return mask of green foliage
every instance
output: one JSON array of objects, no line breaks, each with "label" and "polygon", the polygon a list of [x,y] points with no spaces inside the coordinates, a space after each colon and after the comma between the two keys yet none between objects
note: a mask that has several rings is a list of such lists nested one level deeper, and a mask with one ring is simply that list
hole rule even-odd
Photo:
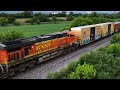
[{"label": "green foliage", "polygon": [[25,23],[31,23],[31,20],[26,20]]},{"label": "green foliage", "polygon": [[9,31],[4,34],[0,34],[0,42],[4,41],[13,40],[20,38],[23,38],[23,33],[15,31],[11,31],[10,33]]},{"label": "green foliage", "polygon": [[71,15],[67,15],[66,17],[66,21],[71,21],[75,18]]},{"label": "green foliage", "polygon": [[111,54],[115,57],[120,57],[120,44],[118,43],[114,43],[116,44],[111,44],[107,47],[106,52],[109,54]]},{"label": "green foliage", "polygon": [[93,51],[95,52],[91,52],[90,54],[87,54],[83,56],[79,59],[80,64],[86,63],[89,64],[93,65],[97,72],[97,74],[96,78],[101,79],[108,78],[112,78],[112,67],[111,64],[113,59],[114,61],[114,58],[112,54],[108,54],[104,52],[98,51]]},{"label": "green foliage", "polygon": [[52,21],[57,21],[57,17],[55,16],[53,16],[52,19]]},{"label": "green foliage", "polygon": [[20,23],[15,21],[13,24],[17,26],[21,24]]},{"label": "green foliage", "polygon": [[69,63],[67,69],[68,67],[69,72],[71,72],[75,71],[75,70],[79,63],[78,61],[74,61]]},{"label": "green foliage", "polygon": [[72,62],[67,66],[69,67],[63,68],[58,72],[49,72],[47,78],[50,79],[90,79],[95,78],[96,74],[95,68],[94,70],[92,65],[86,65],[88,64],[81,65],[77,63],[79,62]]},{"label": "green foliage", "polygon": [[[77,17],[71,22],[69,26],[70,28],[73,27],[82,26],[86,25],[90,25],[95,24],[109,22],[114,20],[112,20],[107,18],[99,17],[93,17],[94,15],[93,16],[85,17],[81,16]],[[96,16],[96,15],[95,14],[95,16]],[[71,17],[71,16],[70,15],[70,17]]]},{"label": "green foliage", "polygon": [[113,43],[120,43],[120,33],[113,35],[110,41],[111,45]]},{"label": "green foliage", "polygon": [[63,28],[62,27],[61,31],[70,30],[70,28],[71,27],[67,26]]},{"label": "green foliage", "polygon": [[77,69],[76,67],[75,72],[73,72],[69,75],[69,79],[91,79],[95,78],[96,74],[96,70],[94,68],[93,70],[93,65],[89,65],[85,64],[82,65],[78,64]]},{"label": "green foliage", "polygon": [[40,24],[41,23],[39,19],[37,19],[36,24]]},{"label": "green foliage", "polygon": [[76,18],[71,22],[70,27],[74,27],[79,26],[89,25],[93,24],[93,21],[89,18],[84,18],[80,16]]},{"label": "green foliage", "polygon": [[8,23],[10,24],[14,22],[15,22],[15,17],[8,17]]},{"label": "green foliage", "polygon": [[5,17],[0,17],[0,25],[3,26],[7,25],[8,23],[8,19]]},{"label": "green foliage", "polygon": [[58,72],[56,72],[52,73],[54,72],[49,72],[47,78],[50,79],[67,79],[68,73],[69,73],[68,70],[69,72],[68,68],[63,68]]},{"label": "green foliage", "polygon": [[47,78],[48,79],[58,79],[60,76],[58,72],[54,72],[53,74],[53,72],[49,72]]},{"label": "green foliage", "polygon": [[31,24],[38,23],[36,24],[40,24],[40,22],[49,22],[50,20],[46,15],[42,14],[35,14],[31,20]]}]

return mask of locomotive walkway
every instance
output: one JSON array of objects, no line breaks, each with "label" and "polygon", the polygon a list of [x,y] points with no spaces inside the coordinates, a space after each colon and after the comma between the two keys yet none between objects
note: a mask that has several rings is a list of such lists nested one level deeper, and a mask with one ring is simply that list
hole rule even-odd
[{"label": "locomotive walkway", "polygon": [[8,78],[9,79],[46,79],[46,77],[48,73],[48,72],[53,71],[59,71],[61,68],[66,67],[69,62],[73,61],[78,60],[81,55],[87,53],[88,53],[92,50],[98,49],[98,48],[109,44],[109,43],[111,36],[106,38],[105,38],[101,40],[88,45],[81,48],[75,51],[73,51],[67,54],[62,56],[63,57],[58,57],[49,61],[38,65],[32,68],[30,68],[22,72],[17,73],[13,76]]}]

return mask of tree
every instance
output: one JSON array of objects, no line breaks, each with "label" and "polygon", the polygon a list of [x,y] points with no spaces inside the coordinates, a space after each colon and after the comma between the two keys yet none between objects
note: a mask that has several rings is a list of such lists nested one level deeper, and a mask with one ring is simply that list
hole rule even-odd
[{"label": "tree", "polygon": [[5,26],[8,22],[8,19],[5,17],[0,17],[0,24],[1,26]]},{"label": "tree", "polygon": [[72,15],[75,13],[71,12],[68,14]]},{"label": "tree", "polygon": [[0,42],[11,40],[14,40],[19,38],[23,38],[23,33],[16,31],[7,31],[6,33],[2,34],[0,34]]},{"label": "tree", "polygon": [[120,33],[113,35],[110,41],[111,45],[113,43],[120,43]]},{"label": "tree", "polygon": [[78,64],[78,65],[74,72],[73,72],[69,75],[69,79],[91,79],[95,78],[96,74],[96,70],[94,68],[93,70],[93,65],[89,65],[85,64],[83,65]]},{"label": "tree", "polygon": [[57,21],[57,20],[56,16],[53,16],[52,19],[52,21]]},{"label": "tree", "polygon": [[33,14],[33,12],[31,11],[25,11],[23,12],[24,18],[31,18]]},{"label": "tree", "polygon": [[10,24],[14,22],[15,22],[15,17],[8,17],[8,23]]},{"label": "tree", "polygon": [[21,24],[20,23],[15,21],[12,23],[17,26]]},{"label": "tree", "polygon": [[66,18],[67,21],[71,21],[75,18],[71,15],[67,15]]},{"label": "tree", "polygon": [[31,24],[36,23],[45,22],[49,22],[50,21],[49,18],[44,14],[39,13],[35,14],[31,20]]},{"label": "tree", "polygon": [[70,28],[73,27],[80,26],[89,25],[93,24],[93,21],[89,18],[84,18],[80,16],[76,18],[70,23]]}]

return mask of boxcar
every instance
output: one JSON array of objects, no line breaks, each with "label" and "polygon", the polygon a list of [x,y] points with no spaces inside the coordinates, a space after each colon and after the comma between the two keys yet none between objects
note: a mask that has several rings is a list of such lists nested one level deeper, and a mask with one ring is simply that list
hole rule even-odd
[{"label": "boxcar", "polygon": [[79,41],[80,45],[84,45],[96,40],[99,40],[97,39],[101,38],[101,30],[102,30],[100,25],[89,25],[85,26],[75,27],[71,28],[71,31],[75,33],[78,38],[78,43]]},{"label": "boxcar", "polygon": [[119,32],[120,28],[120,22],[115,22],[114,25],[114,32],[116,32],[114,33]]},{"label": "boxcar", "polygon": [[114,29],[113,22],[107,22],[107,23],[95,24],[97,25],[101,25],[102,31],[102,37],[105,37],[114,33]]}]

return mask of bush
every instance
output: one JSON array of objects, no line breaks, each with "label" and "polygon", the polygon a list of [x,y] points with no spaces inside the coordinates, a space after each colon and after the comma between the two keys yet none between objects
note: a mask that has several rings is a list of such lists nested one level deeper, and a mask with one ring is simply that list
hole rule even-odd
[{"label": "bush", "polygon": [[4,34],[0,34],[0,42],[4,41],[13,40],[20,38],[23,38],[23,33],[15,31],[11,31],[11,32],[8,31]]},{"label": "bush", "polygon": [[47,78],[50,79],[67,79],[68,75],[68,70],[69,72],[68,68],[62,68],[59,72],[55,72],[53,73],[54,72],[49,72]]},{"label": "bush", "polygon": [[62,27],[61,31],[68,30],[70,30],[70,27],[68,26],[63,28]]},{"label": "bush", "polygon": [[57,20],[56,16],[53,16],[52,19],[52,21],[57,21]]},{"label": "bush", "polygon": [[75,18],[71,15],[67,15],[66,17],[66,21],[71,21]]},{"label": "bush", "polygon": [[39,15],[34,15],[33,18],[32,18],[30,23],[33,24],[35,23],[40,24],[40,22],[49,22],[50,20],[46,15],[42,14],[37,14]]},{"label": "bush", "polygon": [[15,22],[15,17],[8,17],[8,23],[10,24]]},{"label": "bush", "polygon": [[95,52],[91,52],[90,54],[87,54],[83,56],[79,59],[80,64],[84,65],[82,64],[86,63],[92,65],[93,65],[97,72],[97,76],[96,77],[100,79],[102,79],[106,78],[106,75],[110,77],[107,78],[112,78],[112,60],[114,60],[114,58],[112,54],[108,54],[105,52],[97,51],[93,51]]},{"label": "bush", "polygon": [[3,26],[7,25],[8,23],[8,19],[5,17],[0,17],[0,25]]},{"label": "bush", "polygon": [[31,23],[31,20],[26,20],[25,23]]},{"label": "bush", "polygon": [[120,33],[113,35],[110,41],[111,45],[113,43],[120,43]]},{"label": "bush", "polygon": [[74,61],[69,63],[67,69],[68,67],[69,72],[74,72],[79,63],[78,61]]},{"label": "bush", "polygon": [[13,24],[17,26],[21,24],[20,23],[15,21]]},{"label": "bush", "polygon": [[49,72],[47,78],[48,79],[58,79],[60,76],[58,72],[54,72],[53,74],[53,72]]},{"label": "bush", "polygon": [[115,57],[120,57],[120,44],[118,43],[114,43],[116,44],[111,44],[107,47],[106,52],[109,54],[111,54]]},{"label": "bush", "polygon": [[88,65],[86,64],[82,65],[78,64],[76,70],[75,68],[75,72],[73,72],[69,75],[69,79],[91,79],[95,78],[96,74],[96,70],[94,68],[93,70],[93,65]]},{"label": "bush", "polygon": [[93,21],[89,18],[84,18],[80,16],[76,18],[70,23],[70,27],[74,27],[79,26],[89,25],[93,24]]},{"label": "bush", "polygon": [[37,19],[36,24],[40,24],[41,23],[39,19]]}]

